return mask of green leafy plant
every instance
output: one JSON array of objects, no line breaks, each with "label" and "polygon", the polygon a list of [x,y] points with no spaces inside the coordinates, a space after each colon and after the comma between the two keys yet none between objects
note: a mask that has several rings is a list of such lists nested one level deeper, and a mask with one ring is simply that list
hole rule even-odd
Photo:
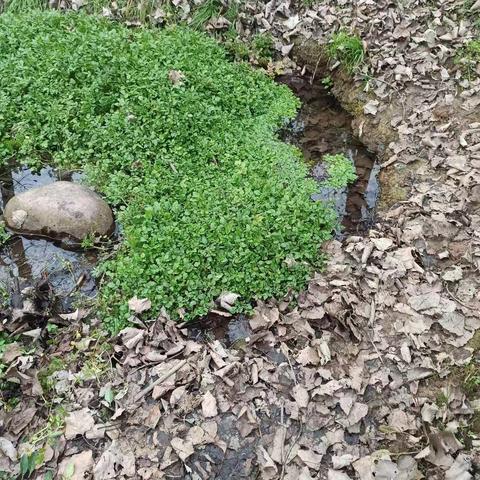
[{"label": "green leafy plant", "polygon": [[480,31],[480,14],[478,9],[472,9],[476,2],[476,0],[465,0],[460,10],[460,14],[468,18],[473,24],[476,29]]},{"label": "green leafy plant", "polygon": [[88,235],[82,240],[81,244],[81,248],[86,249],[90,249],[94,247],[95,245],[95,239],[94,235]]},{"label": "green leafy plant", "polygon": [[42,387],[43,391],[47,394],[53,390],[56,380],[52,376],[57,372],[66,369],[66,364],[64,360],[58,357],[53,357],[49,364],[39,370],[38,375],[38,379]]},{"label": "green leafy plant", "polygon": [[[24,445],[26,452],[20,458],[19,467],[21,479],[26,479],[31,477],[36,468],[44,464],[45,460],[45,443],[53,447],[58,438],[64,433],[66,412],[63,407],[59,406],[49,414],[43,427],[32,435],[28,440],[28,444]],[[52,478],[51,472],[47,471],[44,478]]]},{"label": "green leafy plant", "polygon": [[84,170],[90,183],[115,207],[124,238],[116,256],[100,264],[99,271],[104,277],[99,299],[105,321],[113,331],[121,328],[129,317],[128,300],[135,295],[152,300],[152,315],[163,307],[175,318],[191,319],[207,313],[216,297],[227,290],[241,295],[241,306],[248,309],[250,299],[264,299],[301,289],[312,270],[320,267],[319,245],[330,236],[336,218],[330,207],[310,199],[317,188],[295,148],[280,141],[275,132],[295,115],[299,102],[286,87],[277,85],[265,75],[243,64],[229,63],[224,49],[204,34],[180,27],[157,30],[147,28],[132,30],[102,18],[72,13],[45,12],[22,16],[4,15],[0,16],[0,161],[14,154],[19,161],[30,164],[49,158],[55,167]]},{"label": "green leafy plant", "polygon": [[5,351],[5,350],[10,343],[12,343],[13,339],[9,337],[10,336],[3,332],[0,332],[0,357]]},{"label": "green leafy plant", "polygon": [[340,62],[349,73],[354,73],[364,61],[365,53],[362,41],[357,35],[353,35],[344,31],[340,31],[333,34],[327,46],[327,54],[330,59]]},{"label": "green leafy plant", "polygon": [[227,51],[231,54],[232,58],[238,61],[244,61],[248,60],[251,52],[249,46],[239,36],[236,30],[231,27],[225,32],[224,39],[224,45]]},{"label": "green leafy plant", "polygon": [[257,60],[260,65],[267,65],[272,58],[274,51],[274,40],[272,35],[267,33],[262,33],[254,36],[252,40],[252,50]]},{"label": "green leafy plant", "polygon": [[28,454],[26,453],[21,456],[19,465],[20,467],[20,478],[25,479],[30,477],[34,471],[36,467],[42,464],[44,460],[44,449],[39,449],[41,450],[36,450]]},{"label": "green leafy plant", "polygon": [[323,77],[321,80],[322,85],[324,86],[326,90],[331,90],[333,87],[333,81],[332,77],[328,75],[328,76]]},{"label": "green leafy plant", "polygon": [[3,221],[0,221],[0,246],[4,245],[9,239],[11,235],[6,229],[5,224]]},{"label": "green leafy plant", "polygon": [[463,73],[467,78],[472,79],[476,77],[477,68],[480,62],[480,40],[470,40],[464,47],[460,48],[455,58],[455,63],[460,66]]},{"label": "green leafy plant", "polygon": [[323,183],[326,186],[336,189],[344,188],[349,184],[355,181],[357,177],[355,167],[351,160],[343,154],[336,154],[334,155],[328,154],[323,156],[323,162],[325,163],[328,177]]}]

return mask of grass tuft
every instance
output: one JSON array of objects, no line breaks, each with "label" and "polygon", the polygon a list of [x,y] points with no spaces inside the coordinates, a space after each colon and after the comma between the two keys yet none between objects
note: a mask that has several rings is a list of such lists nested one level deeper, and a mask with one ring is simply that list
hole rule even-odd
[{"label": "grass tuft", "polygon": [[356,35],[352,35],[344,31],[340,31],[332,35],[332,37],[327,46],[327,54],[331,60],[339,61],[346,70],[350,73],[355,72],[363,63],[365,55],[363,44],[360,38]]},{"label": "grass tuft", "polygon": [[0,13],[28,13],[37,10],[43,10],[48,8],[48,0],[4,0],[2,3],[0,0]]},{"label": "grass tuft", "polygon": [[[21,16],[1,15],[0,21],[0,162],[14,155],[21,163],[36,164],[49,157],[53,166],[84,169],[89,180],[116,209],[124,238],[116,256],[98,267],[104,279],[100,294],[102,311],[112,331],[123,327],[129,316],[127,302],[134,295],[152,300],[152,316],[163,307],[174,317],[189,319],[206,314],[215,298],[227,290],[241,295],[240,308],[248,309],[250,299],[278,296],[303,287],[312,269],[320,266],[319,246],[330,234],[335,222],[333,211],[309,197],[318,189],[300,158],[298,150],[281,142],[275,132],[295,115],[299,103],[287,88],[276,85],[266,76],[245,65],[228,62],[225,50],[205,35],[185,28],[147,29],[132,30],[102,18],[73,13],[63,14],[50,11]],[[181,72],[183,80],[177,84],[170,80],[172,70]]]},{"label": "grass tuft", "polygon": [[464,47],[460,48],[455,58],[455,63],[459,65],[463,73],[468,79],[472,79],[476,78],[478,65],[480,64],[480,40],[470,40]]},{"label": "grass tuft", "polygon": [[222,11],[223,7],[221,0],[206,0],[196,8],[193,12],[191,20],[189,24],[190,27],[196,30],[200,30],[204,28],[209,21],[213,18],[219,16]]}]

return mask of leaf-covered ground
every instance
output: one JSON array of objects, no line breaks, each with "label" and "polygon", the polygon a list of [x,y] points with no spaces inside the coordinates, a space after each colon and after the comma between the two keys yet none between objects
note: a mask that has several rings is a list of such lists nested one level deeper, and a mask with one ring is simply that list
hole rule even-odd
[{"label": "leaf-covered ground", "polygon": [[[338,27],[355,28],[366,46],[366,61],[351,81],[334,65],[326,72],[318,50],[304,48],[296,57],[299,68],[309,63],[311,73],[333,77],[336,97],[357,116],[353,125],[359,137],[378,153],[382,166],[383,193],[377,224],[365,235],[351,235],[341,242],[333,240],[326,249],[330,259],[326,272],[314,277],[294,307],[286,301],[258,306],[252,318],[235,320],[221,339],[179,325],[162,315],[149,326],[148,301],[131,303],[139,318],[136,328],[126,329],[111,343],[95,327],[76,322],[57,337],[57,345],[25,353],[13,346],[7,349],[8,374],[18,379],[21,401],[2,412],[2,469],[18,472],[20,457],[43,451],[38,476],[47,468],[67,478],[155,478],[230,479],[234,478],[360,480],[472,479],[479,476],[480,418],[479,328],[480,136],[478,65],[459,65],[458,53],[476,34],[479,2],[414,0],[400,3],[324,1],[297,9],[289,2],[272,0],[266,4],[250,2],[240,18],[246,31],[268,30],[275,35],[280,52],[288,53],[294,37],[324,44]],[[270,69],[294,64],[286,57]],[[62,360],[47,370],[56,356]]]}]

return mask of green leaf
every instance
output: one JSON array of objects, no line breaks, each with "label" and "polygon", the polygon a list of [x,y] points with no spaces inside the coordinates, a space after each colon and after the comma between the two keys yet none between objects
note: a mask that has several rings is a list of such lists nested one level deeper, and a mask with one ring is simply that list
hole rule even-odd
[{"label": "green leaf", "polygon": [[71,480],[73,476],[75,471],[75,467],[74,463],[69,463],[66,468],[64,473],[63,478],[65,480]]},{"label": "green leaf", "polygon": [[20,460],[20,473],[23,478],[26,474],[28,474],[30,467],[30,459],[29,455],[25,454],[23,454]]},{"label": "green leaf", "polygon": [[104,394],[104,398],[107,403],[110,404],[114,401],[114,393],[112,389],[111,388],[107,388]]}]

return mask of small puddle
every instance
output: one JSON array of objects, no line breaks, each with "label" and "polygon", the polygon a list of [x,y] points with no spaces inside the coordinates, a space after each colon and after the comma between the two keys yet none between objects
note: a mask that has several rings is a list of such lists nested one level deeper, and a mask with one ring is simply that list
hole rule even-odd
[{"label": "small puddle", "polygon": [[374,155],[367,150],[363,144],[354,137],[351,126],[352,116],[341,107],[339,103],[321,82],[321,77],[316,78],[312,84],[306,76],[292,74],[277,77],[277,81],[288,86],[302,101],[302,106],[298,115],[284,134],[285,140],[296,145],[301,149],[306,160],[311,167],[311,174],[319,183],[325,179],[325,169],[321,158],[326,154],[343,153],[351,159],[356,168],[357,180],[346,188],[338,190],[323,187],[319,188],[319,192],[313,196],[313,200],[332,200],[346,233],[364,232],[374,224],[376,206],[380,191],[378,179],[379,168]]},{"label": "small puddle", "polygon": [[[53,291],[57,296],[65,299],[61,303],[62,308],[69,309],[72,299],[67,297],[75,288],[78,280],[82,275],[83,281],[77,292],[92,298],[96,293],[96,285],[91,273],[97,262],[97,256],[94,250],[68,250],[48,239],[39,237],[12,234],[11,238],[0,249],[0,283],[9,293],[18,288],[36,285],[43,280],[47,280]],[[10,169],[4,167],[0,176],[1,204],[2,211],[9,199],[16,194],[60,180],[79,182],[82,177],[79,173],[62,174],[49,167],[42,168],[37,174],[27,167],[21,167]]]}]

